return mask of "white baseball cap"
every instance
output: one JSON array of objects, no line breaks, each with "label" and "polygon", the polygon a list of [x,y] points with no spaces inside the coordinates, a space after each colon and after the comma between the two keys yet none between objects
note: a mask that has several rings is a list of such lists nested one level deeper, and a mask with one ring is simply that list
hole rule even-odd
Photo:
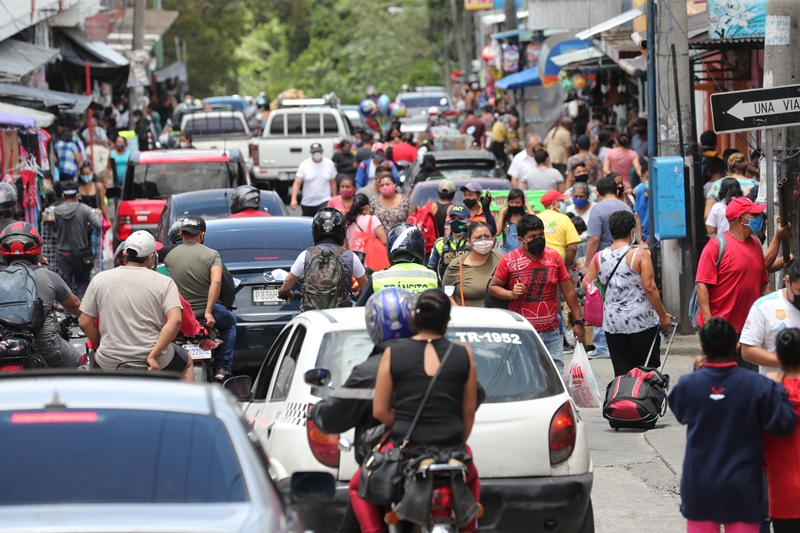
[{"label": "white baseball cap", "polygon": [[134,250],[139,258],[146,257],[152,254],[156,251],[155,240],[152,234],[147,231],[141,230],[133,233],[125,240],[125,250]]}]

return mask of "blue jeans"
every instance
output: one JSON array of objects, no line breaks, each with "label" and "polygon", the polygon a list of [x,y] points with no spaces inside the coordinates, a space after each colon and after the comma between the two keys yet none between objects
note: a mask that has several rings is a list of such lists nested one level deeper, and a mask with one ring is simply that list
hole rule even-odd
[{"label": "blue jeans", "polygon": [[57,253],[56,262],[59,274],[62,279],[71,290],[73,289],[73,283],[74,281],[75,293],[79,299],[83,299],[91,278],[91,267],[77,266],[72,256],[66,256],[61,253]]},{"label": "blue jeans", "polygon": [[213,306],[212,315],[215,321],[214,328],[218,330],[222,343],[215,353],[215,367],[225,369],[229,374],[232,373],[232,366],[233,352],[236,339],[236,320],[233,314],[222,305],[217,303]]},{"label": "blue jeans", "polygon": [[563,354],[563,336],[561,335],[558,326],[552,330],[538,333],[541,339],[547,349],[557,368],[560,375],[563,374],[564,367]]},{"label": "blue jeans", "polygon": [[607,356],[610,354],[604,331],[603,331],[601,327],[594,327],[593,332],[593,343],[595,347],[595,355],[600,355]]}]

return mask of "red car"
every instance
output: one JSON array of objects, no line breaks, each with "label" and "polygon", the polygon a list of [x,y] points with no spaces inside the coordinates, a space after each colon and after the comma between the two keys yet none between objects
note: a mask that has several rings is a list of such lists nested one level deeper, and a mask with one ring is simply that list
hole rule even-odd
[{"label": "red car", "polygon": [[250,183],[245,160],[240,150],[184,150],[142,152],[131,156],[121,190],[110,189],[107,196],[120,198],[115,225],[115,245],[124,240],[134,231],[145,230],[155,234],[160,217],[168,198],[174,194],[208,189],[231,188]]}]

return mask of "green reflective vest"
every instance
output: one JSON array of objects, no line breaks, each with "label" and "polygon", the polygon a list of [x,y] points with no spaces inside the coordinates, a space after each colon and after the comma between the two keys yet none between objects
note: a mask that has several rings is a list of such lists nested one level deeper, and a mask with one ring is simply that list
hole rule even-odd
[{"label": "green reflective vest", "polygon": [[377,292],[388,287],[394,287],[407,290],[417,296],[427,289],[435,289],[439,286],[437,273],[421,265],[414,263],[399,263],[387,269],[374,273],[372,277],[373,292]]}]

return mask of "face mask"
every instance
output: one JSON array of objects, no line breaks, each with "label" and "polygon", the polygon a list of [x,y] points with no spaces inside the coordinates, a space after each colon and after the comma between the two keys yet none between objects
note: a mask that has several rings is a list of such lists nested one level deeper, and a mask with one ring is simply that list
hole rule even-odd
[{"label": "face mask", "polygon": [[81,173],[80,178],[84,183],[88,183],[94,180],[94,175],[90,173],[91,174],[82,174]]},{"label": "face mask", "polygon": [[514,215],[520,215],[524,213],[524,206],[513,206],[509,205],[507,209],[508,213]]},{"label": "face mask", "polygon": [[461,236],[464,232],[467,226],[466,222],[459,220],[454,220],[449,222],[449,226],[451,230],[451,234],[455,236]]},{"label": "face mask", "polygon": [[313,161],[318,162],[322,161],[323,157],[322,153],[318,152],[316,152],[312,154],[312,157]]},{"label": "face mask", "polygon": [[755,235],[759,233],[764,229],[764,221],[763,217],[759,216],[749,220],[748,225]]},{"label": "face mask", "polygon": [[797,309],[800,310],[800,296],[794,294],[791,288],[787,286],[787,292],[791,292],[793,297],[793,298],[790,303]]},{"label": "face mask", "polygon": [[351,198],[354,196],[355,192],[354,190],[340,190],[340,196],[343,198]]},{"label": "face mask", "polygon": [[77,136],[73,136],[72,138],[72,142],[77,143],[78,143],[79,139]]},{"label": "face mask", "polygon": [[471,209],[472,208],[477,205],[478,200],[476,199],[464,199],[463,202],[465,206]]},{"label": "face mask", "polygon": [[476,252],[483,255],[487,254],[493,249],[494,245],[493,239],[489,238],[479,239],[473,240],[472,245],[472,249]]},{"label": "face mask", "polygon": [[374,158],[373,158],[376,163],[381,163],[383,160],[383,156],[381,155],[375,155]]},{"label": "face mask", "polygon": [[575,207],[579,208],[583,208],[587,206],[589,202],[588,203],[588,199],[578,198],[577,199],[573,199],[573,203]]},{"label": "face mask", "polygon": [[380,188],[380,192],[383,196],[388,197],[392,196],[395,192],[395,187],[393,186],[383,186],[381,187]]},{"label": "face mask", "polygon": [[189,147],[189,143],[187,141],[183,141],[181,142],[180,143],[180,147],[185,149]]},{"label": "face mask", "polygon": [[527,249],[532,255],[539,255],[543,252],[546,245],[546,239],[543,237],[537,237],[526,243],[524,240],[520,239],[521,242]]},{"label": "face mask", "polygon": [[588,183],[588,174],[585,174],[581,175],[575,175],[574,177],[576,182]]},{"label": "face mask", "polygon": [[115,144],[115,146],[116,150],[120,151],[124,150],[125,146],[122,144]]}]

